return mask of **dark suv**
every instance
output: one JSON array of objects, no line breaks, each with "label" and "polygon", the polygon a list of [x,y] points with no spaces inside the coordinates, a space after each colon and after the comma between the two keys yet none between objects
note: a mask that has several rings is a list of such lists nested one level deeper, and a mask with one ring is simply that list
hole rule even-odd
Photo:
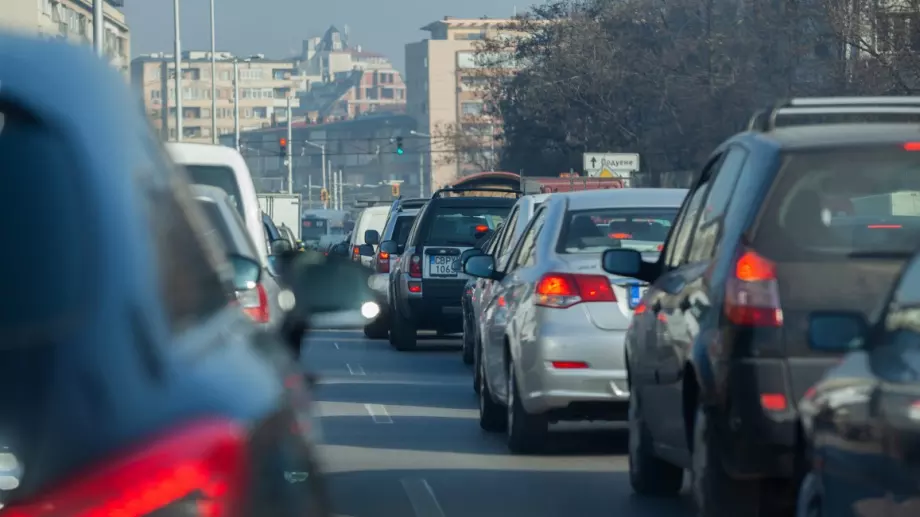
[{"label": "dark suv", "polygon": [[630,480],[635,491],[642,494],[676,494],[680,489],[684,469],[691,471],[693,493],[703,517],[770,515],[789,510],[802,469],[803,451],[797,405],[804,395],[841,356],[809,347],[807,337],[809,316],[816,311],[852,311],[868,316],[877,308],[920,238],[920,134],[914,121],[920,111],[919,98],[793,99],[753,118],[750,130],[728,139],[713,154],[690,189],[657,263],[645,263],[636,251],[612,248],[604,254],[604,268],[610,273],[637,278],[650,284],[628,330],[626,351],[631,393],[629,439]]},{"label": "dark suv", "polygon": [[470,194],[496,189],[471,188],[467,189],[444,189],[437,191],[419,213],[409,233],[404,249],[399,251],[395,241],[382,242],[379,250],[391,254],[401,253],[398,263],[394,265],[389,278],[389,297],[391,312],[390,343],[399,350],[410,350],[416,347],[417,330],[435,330],[443,334],[462,332],[463,326],[461,300],[464,288],[469,277],[460,271],[459,260],[462,253],[474,247],[478,241],[501,224],[514,204],[519,193],[505,190],[497,191],[514,197],[484,197]]}]

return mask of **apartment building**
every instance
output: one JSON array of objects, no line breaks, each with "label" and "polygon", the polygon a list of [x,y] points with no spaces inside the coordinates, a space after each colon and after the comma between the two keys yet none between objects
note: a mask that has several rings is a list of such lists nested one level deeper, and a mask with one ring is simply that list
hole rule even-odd
[{"label": "apartment building", "polygon": [[430,38],[418,42],[407,44],[405,49],[407,100],[406,112],[416,120],[419,132],[431,135],[431,153],[426,166],[430,173],[430,183],[434,188],[452,183],[461,176],[480,171],[457,155],[452,159],[444,159],[445,155],[453,153],[451,139],[438,137],[440,132],[453,128],[481,138],[484,152],[488,153],[500,123],[488,114],[482,92],[483,78],[479,72],[484,65],[476,59],[477,43],[484,39],[499,36],[511,21],[507,19],[460,19],[447,16],[420,29],[430,33]]},{"label": "apartment building", "polygon": [[[0,30],[7,30],[41,37],[66,40],[78,44],[93,45],[93,29],[92,0],[2,0],[0,11]],[[104,25],[104,49],[112,65],[128,74],[130,62],[130,32],[123,13],[116,7],[122,5],[121,0],[109,0],[104,5],[105,20]]]},{"label": "apartment building", "polygon": [[[243,59],[226,52],[216,53],[216,118],[217,136],[234,133],[234,60],[238,62],[239,78],[239,118],[241,131],[265,128],[286,121],[287,97],[293,96],[292,108],[298,107],[296,91],[303,88],[305,82],[297,73],[297,62],[293,60],[278,60],[266,59],[261,55]],[[150,54],[133,59],[131,66],[132,83],[142,94],[148,118],[164,140],[177,140],[174,56],[166,54]],[[211,69],[210,51],[186,51],[182,57],[182,141],[211,142],[216,138],[212,134]]]}]

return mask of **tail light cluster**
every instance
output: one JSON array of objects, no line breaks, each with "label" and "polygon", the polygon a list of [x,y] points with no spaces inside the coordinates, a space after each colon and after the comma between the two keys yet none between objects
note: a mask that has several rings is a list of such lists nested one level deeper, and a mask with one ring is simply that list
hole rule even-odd
[{"label": "tail light cluster", "polygon": [[607,276],[600,275],[559,273],[548,273],[543,276],[536,287],[537,305],[550,308],[566,308],[580,303],[599,302],[615,302],[616,298]]},{"label": "tail light cluster", "polygon": [[244,311],[255,321],[259,323],[267,323],[270,319],[270,311],[267,293],[263,285],[260,283],[253,288],[248,290],[236,292],[237,299]]},{"label": "tail light cluster", "polygon": [[152,517],[156,515],[182,515],[190,517],[237,517],[245,504],[249,470],[246,430],[234,422],[219,420],[207,420],[170,432],[131,451],[113,458],[30,500],[8,506],[0,510],[1,517]]},{"label": "tail light cluster", "polygon": [[355,261],[360,261],[360,249],[358,246],[354,246],[352,252],[352,260]]},{"label": "tail light cluster", "polygon": [[390,254],[383,251],[379,251],[376,258],[376,271],[379,273],[389,273],[390,269]]},{"label": "tail light cluster", "polygon": [[422,278],[422,260],[420,255],[415,255],[415,254],[411,256],[409,266],[409,273],[410,277],[415,278]]},{"label": "tail light cluster", "polygon": [[757,327],[781,327],[783,323],[783,313],[781,308],[775,264],[751,250],[743,248],[738,251],[734,269],[726,284],[724,311],[728,320],[737,325]]}]

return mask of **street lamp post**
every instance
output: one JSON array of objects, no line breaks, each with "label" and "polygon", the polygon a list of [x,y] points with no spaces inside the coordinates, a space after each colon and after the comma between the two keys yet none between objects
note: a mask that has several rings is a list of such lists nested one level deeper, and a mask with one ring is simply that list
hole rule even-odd
[{"label": "street lamp post", "polygon": [[175,78],[176,134],[176,141],[181,142],[183,137],[183,132],[182,119],[183,115],[182,110],[182,82],[180,28],[180,0],[173,0],[174,12],[174,46]]},{"label": "street lamp post", "polygon": [[[420,197],[425,197],[425,178],[424,157],[423,153],[419,152],[419,187]],[[432,137],[430,134],[418,132],[413,130],[409,132],[411,135],[431,139]]]},{"label": "street lamp post", "polygon": [[239,87],[239,60],[234,56],[233,65],[233,92],[234,114],[234,122],[235,144],[236,148],[239,152],[241,147],[240,140],[240,119],[239,102],[240,98]]},{"label": "street lamp post", "polygon": [[212,142],[217,145],[218,141],[217,126],[216,99],[217,95],[216,80],[216,45],[215,22],[215,0],[210,0],[210,18],[211,40],[211,126]]},{"label": "street lamp post", "polygon": [[95,52],[100,58],[104,58],[105,54],[104,45],[104,0],[93,0],[93,44]]},{"label": "street lamp post", "polygon": [[[326,148],[325,144],[318,144],[305,140],[304,144],[312,146],[321,149],[322,167],[322,189],[325,190],[327,189],[327,184],[326,157]],[[325,207],[325,201],[324,203],[324,209]]]}]

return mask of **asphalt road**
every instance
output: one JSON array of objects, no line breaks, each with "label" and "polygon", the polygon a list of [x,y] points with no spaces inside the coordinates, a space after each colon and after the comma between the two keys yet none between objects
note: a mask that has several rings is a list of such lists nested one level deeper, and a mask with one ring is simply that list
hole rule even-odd
[{"label": "asphalt road", "polygon": [[625,432],[610,425],[586,424],[565,425],[554,433],[546,453],[536,456],[512,456],[506,449],[502,435],[485,433],[479,428],[477,398],[472,389],[471,370],[461,362],[458,339],[420,339],[420,350],[410,353],[396,352],[384,340],[368,340],[359,332],[322,331],[312,335],[304,358],[310,370],[319,374],[321,380],[316,395],[321,418],[324,461],[338,514],[354,517],[589,517],[593,516],[644,517],[687,517],[692,515],[687,497],[655,500],[639,498],[630,493]]}]

